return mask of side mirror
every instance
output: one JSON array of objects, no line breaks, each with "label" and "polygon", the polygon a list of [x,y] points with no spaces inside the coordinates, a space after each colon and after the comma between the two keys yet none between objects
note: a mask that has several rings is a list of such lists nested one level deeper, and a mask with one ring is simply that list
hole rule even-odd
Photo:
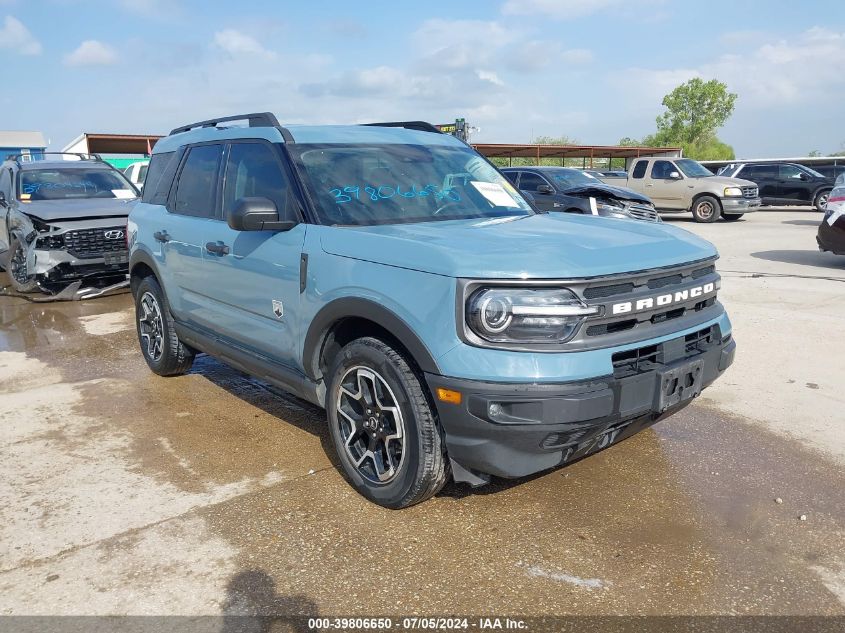
[{"label": "side mirror", "polygon": [[286,217],[281,217],[276,205],[271,199],[260,197],[247,197],[237,200],[233,208],[227,214],[226,220],[230,228],[239,231],[288,231],[297,224],[296,220],[291,218],[294,214],[286,209],[282,210]]},{"label": "side mirror", "polygon": [[809,180],[809,176],[805,173],[803,172],[799,172],[798,178],[803,181],[807,181]]},{"label": "side mirror", "polygon": [[676,180],[682,179],[681,178],[681,174],[677,171],[671,171],[669,175],[669,179]]},{"label": "side mirror", "polygon": [[542,194],[553,194],[555,191],[553,187],[547,184],[541,184],[537,186],[536,192]]}]

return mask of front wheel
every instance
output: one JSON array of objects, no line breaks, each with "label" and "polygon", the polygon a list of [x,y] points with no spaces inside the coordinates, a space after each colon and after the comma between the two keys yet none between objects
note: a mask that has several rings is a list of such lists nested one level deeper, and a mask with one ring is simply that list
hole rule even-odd
[{"label": "front wheel", "polygon": [[366,498],[385,507],[399,509],[424,501],[438,492],[447,480],[448,472],[443,437],[421,380],[403,356],[389,345],[378,339],[366,337],[351,342],[342,349],[332,364],[326,407],[331,436],[344,473],[354,488]]},{"label": "front wheel", "polygon": [[818,212],[826,212],[826,207],[829,197],[830,191],[820,191],[815,197],[813,204]]},{"label": "front wheel", "polygon": [[135,296],[136,322],[138,338],[145,361],[153,372],[161,376],[171,376],[183,374],[189,370],[193,363],[195,352],[179,340],[165,295],[155,278],[151,276],[143,279],[139,285]]},{"label": "front wheel", "polygon": [[722,216],[725,221],[731,222],[740,220],[743,216],[745,214],[732,214],[724,213]]},{"label": "front wheel", "polygon": [[35,275],[28,268],[26,247],[18,236],[14,235],[11,238],[5,268],[10,278],[12,286],[16,292],[23,293],[33,292],[38,286]]},{"label": "front wheel", "polygon": [[692,214],[696,222],[705,223],[712,223],[719,219],[721,212],[721,206],[718,200],[712,196],[705,195],[695,200],[692,210]]}]

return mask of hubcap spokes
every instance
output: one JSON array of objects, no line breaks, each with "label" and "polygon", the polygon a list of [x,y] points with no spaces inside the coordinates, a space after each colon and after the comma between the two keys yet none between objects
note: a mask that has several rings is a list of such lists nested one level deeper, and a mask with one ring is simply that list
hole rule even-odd
[{"label": "hubcap spokes", "polygon": [[154,361],[158,361],[163,353],[162,336],[163,338],[163,327],[160,308],[156,299],[151,293],[147,292],[141,298],[140,305],[142,313],[139,317],[139,327],[142,345],[145,345],[148,357]]},{"label": "hubcap spokes", "polygon": [[358,366],[348,370],[342,379],[336,406],[339,429],[347,455],[360,474],[373,483],[386,484],[395,477],[404,459],[404,424],[402,414],[392,391],[384,378],[370,368]]}]

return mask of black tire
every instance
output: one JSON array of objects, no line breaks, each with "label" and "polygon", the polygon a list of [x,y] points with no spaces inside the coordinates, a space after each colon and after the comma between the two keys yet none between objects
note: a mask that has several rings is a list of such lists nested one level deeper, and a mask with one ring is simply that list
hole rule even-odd
[{"label": "black tire", "polygon": [[815,196],[813,201],[813,205],[817,211],[822,212],[826,212],[826,206],[829,195],[831,192],[831,190],[820,190]]},{"label": "black tire", "polygon": [[705,195],[696,199],[693,204],[692,213],[694,220],[701,223],[711,223],[717,221],[721,215],[722,210],[721,205],[718,199],[712,196]]},{"label": "black tire", "polygon": [[741,220],[744,214],[733,214],[723,213],[722,216],[725,221],[731,222]]},{"label": "black tire", "polygon": [[[192,365],[195,355],[195,351],[180,341],[176,333],[166,297],[156,279],[149,275],[141,281],[135,294],[136,329],[141,350],[145,360],[152,371],[161,376],[173,376],[186,373]],[[153,344],[157,338],[158,344]]]},{"label": "black tire", "polygon": [[390,346],[378,339],[367,337],[354,340],[343,348],[331,364],[326,402],[326,408],[330,431],[343,472],[350,483],[364,497],[384,507],[398,509],[419,503],[435,495],[445,485],[449,472],[443,436],[427,392],[420,377],[402,355]]},{"label": "black tire", "polygon": [[30,274],[26,267],[26,250],[25,246],[17,235],[12,235],[4,263],[4,267],[8,274],[12,287],[16,292],[23,293],[31,292],[37,289],[38,285],[34,274]]}]

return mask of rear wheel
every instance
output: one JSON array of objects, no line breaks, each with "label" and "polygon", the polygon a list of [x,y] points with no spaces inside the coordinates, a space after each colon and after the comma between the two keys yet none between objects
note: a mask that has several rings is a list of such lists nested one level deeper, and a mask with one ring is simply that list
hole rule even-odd
[{"label": "rear wheel", "polygon": [[829,189],[824,191],[821,191],[816,194],[813,204],[815,206],[816,210],[822,212],[826,211],[826,207],[830,193]]},{"label": "rear wheel", "polygon": [[332,364],[326,407],[331,435],[344,473],[354,488],[369,500],[388,508],[403,508],[428,499],[441,489],[449,475],[442,434],[420,378],[401,354],[381,340],[367,337],[352,341],[342,349]]},{"label": "rear wheel", "polygon": [[692,211],[693,216],[696,222],[707,223],[712,223],[719,219],[721,212],[721,206],[718,200],[712,196],[706,195],[698,198],[694,201]]},{"label": "rear wheel", "polygon": [[19,237],[13,235],[10,241],[10,245],[5,264],[5,268],[8,273],[12,286],[15,291],[23,293],[31,292],[37,288],[37,283],[35,275],[28,268],[26,247]]},{"label": "rear wheel", "polygon": [[721,216],[723,217],[725,221],[729,221],[730,222],[740,220],[743,216],[745,214],[731,214],[725,213]]},{"label": "rear wheel", "polygon": [[137,334],[144,358],[151,370],[160,376],[170,376],[183,374],[189,370],[194,360],[195,352],[179,340],[165,295],[155,278],[150,276],[143,279],[139,285],[135,296]]}]

